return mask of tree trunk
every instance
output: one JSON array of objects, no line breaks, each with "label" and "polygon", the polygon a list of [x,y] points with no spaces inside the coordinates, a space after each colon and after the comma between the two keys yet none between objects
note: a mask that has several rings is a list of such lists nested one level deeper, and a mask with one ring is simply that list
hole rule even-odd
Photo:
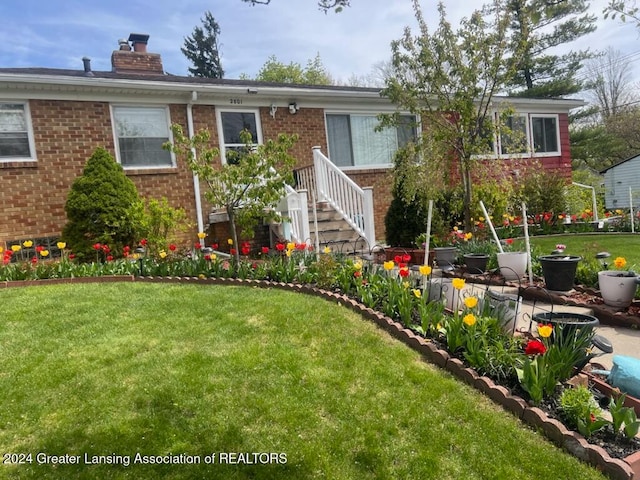
[{"label": "tree trunk", "polygon": [[237,276],[237,273],[239,266],[240,259],[239,254],[238,242],[237,227],[236,227],[234,211],[232,207],[227,207],[227,211],[228,215],[233,244],[232,247],[235,252],[233,256],[235,261],[234,272],[234,277]]}]

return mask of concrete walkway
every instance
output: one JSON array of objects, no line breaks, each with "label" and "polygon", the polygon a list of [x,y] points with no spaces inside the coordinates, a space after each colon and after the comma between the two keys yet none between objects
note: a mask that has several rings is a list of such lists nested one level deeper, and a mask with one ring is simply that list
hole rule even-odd
[{"label": "concrete walkway", "polygon": [[[609,354],[603,354],[593,359],[593,362],[603,365],[606,369],[610,369],[613,365],[613,356],[617,354],[640,358],[640,331],[635,329],[603,325],[599,325],[596,329],[596,334],[601,335],[611,342],[613,349],[613,353]],[[542,302],[523,301],[522,301],[517,319],[516,330],[521,331],[528,331],[530,327],[535,331],[536,326],[536,322],[531,323],[532,316],[537,313],[543,313],[552,311],[555,313],[565,312],[578,313],[588,315],[593,315],[593,311],[590,308],[561,305],[552,305]],[[498,291],[506,295],[509,294],[515,299],[517,292],[517,288],[510,288],[498,287]],[[494,291],[494,286],[489,288]]]}]

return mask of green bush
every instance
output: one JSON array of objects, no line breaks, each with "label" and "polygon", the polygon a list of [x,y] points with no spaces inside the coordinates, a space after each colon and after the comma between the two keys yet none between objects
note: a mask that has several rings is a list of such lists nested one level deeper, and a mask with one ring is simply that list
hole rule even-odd
[{"label": "green bush", "polygon": [[170,206],[166,198],[164,196],[161,200],[151,199],[147,200],[144,204],[144,210],[139,213],[141,220],[140,231],[140,235],[147,240],[147,247],[150,254],[156,254],[163,250],[167,249],[170,243],[176,243],[176,233],[186,231],[189,226],[186,213],[181,207],[177,209]]},{"label": "green bush", "polygon": [[409,201],[404,199],[402,195],[402,183],[393,188],[393,197],[385,217],[386,242],[391,246],[398,247],[410,247],[414,246],[416,237],[426,231],[427,221],[427,209],[423,203],[417,198]]},{"label": "green bush", "polygon": [[97,243],[108,245],[112,253],[121,252],[124,246],[135,244],[138,238],[140,223],[139,215],[135,212],[140,212],[140,199],[136,188],[132,181],[125,175],[121,166],[117,164],[106,149],[98,147],[87,161],[83,173],[72,184],[65,206],[68,222],[63,229],[62,238],[80,261],[97,259],[92,246]]}]

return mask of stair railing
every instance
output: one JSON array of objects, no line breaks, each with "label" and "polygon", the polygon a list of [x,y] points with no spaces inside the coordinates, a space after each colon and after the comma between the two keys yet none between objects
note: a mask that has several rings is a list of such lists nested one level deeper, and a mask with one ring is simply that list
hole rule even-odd
[{"label": "stair railing", "polygon": [[334,164],[320,151],[320,147],[313,147],[317,200],[321,202],[328,202],[355,231],[367,241],[369,245],[375,245],[375,235],[373,201],[373,191],[372,187],[361,188]]},{"label": "stair railing", "polygon": [[297,191],[288,185],[285,185],[286,196],[285,196],[287,212],[285,214],[286,218],[285,222],[289,223],[291,228],[287,240],[297,243],[304,243],[310,240],[310,232],[308,212],[308,199],[306,190]]}]

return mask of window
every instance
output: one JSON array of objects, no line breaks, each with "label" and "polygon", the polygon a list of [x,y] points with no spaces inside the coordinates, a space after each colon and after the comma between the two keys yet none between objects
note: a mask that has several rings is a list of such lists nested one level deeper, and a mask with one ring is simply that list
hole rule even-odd
[{"label": "window", "polygon": [[329,150],[329,157],[334,164],[341,167],[389,166],[392,162],[395,152],[416,137],[415,117],[408,115],[400,116],[400,124],[396,127],[388,127],[376,132],[376,129],[380,122],[375,115],[346,114],[326,114],[326,121]]},{"label": "window", "polygon": [[529,149],[528,146],[527,123],[527,117],[523,115],[508,116],[503,122],[504,123],[503,130],[500,135],[500,153],[503,155],[527,153]]},{"label": "window", "polygon": [[0,103],[0,161],[22,161],[35,159],[34,148],[28,108],[28,104],[24,103]]},{"label": "window", "polygon": [[558,118],[556,115],[546,116],[532,115],[531,118],[533,146],[534,153],[559,154],[559,139]]},{"label": "window", "polygon": [[125,168],[140,168],[173,167],[173,159],[170,152],[162,148],[163,144],[169,140],[169,116],[167,107],[139,107],[117,106],[112,108],[116,135],[117,148],[121,165]]},{"label": "window", "polygon": [[481,135],[485,143],[478,156],[502,157],[503,158],[523,156],[555,156],[560,155],[560,139],[558,115],[554,114],[526,114],[520,113],[500,118],[499,113],[494,113],[492,120],[503,124],[502,130],[498,135],[490,132],[488,127]]},{"label": "window", "polygon": [[222,140],[221,145],[221,155],[224,162],[232,164],[237,162],[239,157],[247,147],[246,143],[241,140],[240,133],[244,130],[249,131],[254,145],[262,142],[258,113],[255,109],[250,111],[230,110],[228,111],[219,111],[219,133]]}]

